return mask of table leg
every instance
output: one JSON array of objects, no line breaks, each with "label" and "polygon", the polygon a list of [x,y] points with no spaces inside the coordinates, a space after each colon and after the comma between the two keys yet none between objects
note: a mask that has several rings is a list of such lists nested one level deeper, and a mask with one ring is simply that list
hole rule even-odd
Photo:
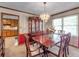
[{"label": "table leg", "polygon": [[48,48],[44,46],[42,46],[43,52],[42,58],[43,57],[48,57],[48,49],[47,51]]}]

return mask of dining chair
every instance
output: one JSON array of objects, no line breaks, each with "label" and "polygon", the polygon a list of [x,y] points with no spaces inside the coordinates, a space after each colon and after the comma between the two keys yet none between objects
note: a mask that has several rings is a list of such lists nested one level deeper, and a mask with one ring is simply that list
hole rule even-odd
[{"label": "dining chair", "polygon": [[[56,43],[55,46],[54,46],[51,48],[53,53],[54,54],[59,57],[67,57],[68,54],[69,56],[69,45],[71,34],[69,32],[68,34],[64,34],[60,35],[60,40],[61,38],[60,42]],[[58,50],[54,52],[53,49],[54,49]]]},{"label": "dining chair", "polygon": [[[69,44],[71,36],[71,35],[72,34],[68,33],[61,36],[61,38],[60,48],[59,55],[60,57],[60,51],[63,51],[63,57],[65,56],[66,58],[68,54],[69,56]],[[62,49],[63,47],[63,50]]]},{"label": "dining chair", "polygon": [[5,53],[4,48],[4,41],[0,35],[0,56],[4,57]]},{"label": "dining chair", "polygon": [[71,37],[71,33],[68,33],[67,36],[66,44],[65,51],[66,55],[69,55],[69,44]]},{"label": "dining chair", "polygon": [[65,56],[66,58],[68,54],[69,56],[69,45],[71,34],[69,32],[68,34],[64,34],[61,36],[61,40],[59,48],[60,48],[59,52],[59,56],[62,54],[60,53],[62,50],[63,54],[62,56],[64,57]]},{"label": "dining chair", "polygon": [[[33,39],[29,35],[24,35],[25,38],[26,53],[27,53],[26,56],[29,57],[29,56],[31,57],[32,56],[33,56],[32,53],[38,50],[38,52],[37,53],[40,53],[40,50],[39,49],[40,49],[40,46],[39,46],[36,44],[36,46],[35,46],[35,43],[30,42],[31,39]],[[34,44],[34,45],[33,44]],[[33,46],[32,46],[33,45]],[[38,47],[37,46],[38,46]],[[34,47],[35,47],[35,48]],[[34,49],[33,49],[34,48]]]}]

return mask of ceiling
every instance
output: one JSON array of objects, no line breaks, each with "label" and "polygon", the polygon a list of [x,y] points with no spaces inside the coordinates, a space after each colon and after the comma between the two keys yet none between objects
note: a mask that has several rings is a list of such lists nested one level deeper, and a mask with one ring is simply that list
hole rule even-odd
[{"label": "ceiling", "polygon": [[[2,6],[10,8],[19,10],[23,11],[28,12],[39,15],[40,14],[44,12],[43,6],[44,8],[43,2],[0,2],[0,6]],[[47,1],[46,10],[50,15],[58,13],[64,11],[77,7],[79,7],[79,2],[48,2]]]}]

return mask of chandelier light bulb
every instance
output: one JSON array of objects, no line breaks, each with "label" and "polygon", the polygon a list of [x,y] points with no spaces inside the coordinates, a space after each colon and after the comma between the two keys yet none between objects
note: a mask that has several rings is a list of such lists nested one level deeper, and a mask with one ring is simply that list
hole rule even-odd
[{"label": "chandelier light bulb", "polygon": [[46,23],[50,17],[50,15],[48,14],[44,14],[46,13],[40,15],[41,20],[45,21]]},{"label": "chandelier light bulb", "polygon": [[46,22],[49,20],[50,16],[47,12],[46,14],[46,9],[45,5],[46,7],[46,2],[42,3],[44,4],[44,13],[40,14],[41,21],[42,20]]}]

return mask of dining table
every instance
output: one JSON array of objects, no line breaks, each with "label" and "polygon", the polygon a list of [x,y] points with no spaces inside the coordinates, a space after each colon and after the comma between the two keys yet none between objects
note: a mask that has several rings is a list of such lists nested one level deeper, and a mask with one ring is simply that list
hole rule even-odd
[{"label": "dining table", "polygon": [[40,45],[43,51],[43,56],[46,56],[47,58],[48,54],[48,48],[50,48],[59,43],[60,41],[60,39],[56,37],[59,37],[60,34],[54,33],[53,36],[53,38],[50,38],[48,34],[41,35],[31,36],[34,41]]},{"label": "dining table", "polygon": [[51,34],[52,36],[51,37],[49,36],[50,32],[49,34],[39,35],[33,36],[32,39],[38,43],[46,47],[50,47],[60,42],[60,35],[62,34],[56,33]]},{"label": "dining table", "polygon": [[54,41],[52,41],[49,37],[42,35],[44,36],[39,36],[33,37],[33,40],[39,44],[40,44],[41,47],[43,51],[43,55],[41,55],[45,57],[46,56],[47,58],[48,54],[48,48],[54,45]]}]

